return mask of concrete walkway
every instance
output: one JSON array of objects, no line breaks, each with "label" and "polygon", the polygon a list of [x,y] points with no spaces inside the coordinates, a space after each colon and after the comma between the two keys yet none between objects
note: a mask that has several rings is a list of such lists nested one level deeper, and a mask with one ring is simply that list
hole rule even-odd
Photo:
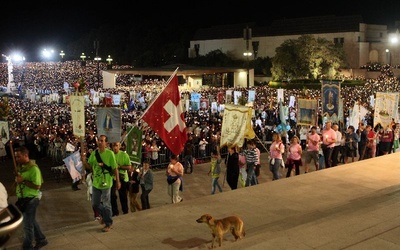
[{"label": "concrete walkway", "polygon": [[[396,153],[371,159],[273,181],[265,163],[263,167],[259,185],[231,191],[225,182],[222,193],[211,194],[211,177],[207,176],[208,164],[197,165],[193,174],[184,176],[184,201],[178,204],[170,204],[165,176],[163,171],[155,173],[155,188],[150,194],[151,209],[114,217],[114,227],[109,233],[103,233],[98,222],[94,221],[90,203],[86,199],[85,187],[81,185],[82,190],[74,192],[68,187],[44,191],[42,200],[38,210],[38,219],[49,241],[49,245],[43,249],[182,249],[208,249],[211,244],[211,232],[205,224],[197,224],[196,219],[206,212],[217,218],[233,215],[240,215],[245,222],[246,236],[243,240],[234,242],[231,234],[225,234],[222,248],[233,249],[400,249],[400,163],[400,154]],[[7,244],[7,250],[21,249],[22,229]]]}]

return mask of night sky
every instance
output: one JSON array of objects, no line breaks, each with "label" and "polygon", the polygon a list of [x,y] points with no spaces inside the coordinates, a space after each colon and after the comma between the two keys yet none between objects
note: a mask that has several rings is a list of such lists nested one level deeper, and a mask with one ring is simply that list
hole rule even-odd
[{"label": "night sky", "polygon": [[177,2],[165,1],[160,2],[152,1],[133,1],[126,5],[127,1],[108,1],[104,4],[79,1],[84,6],[66,1],[33,1],[23,4],[19,1],[6,1],[1,3],[0,30],[0,53],[6,54],[15,49],[23,51],[40,51],[44,48],[51,47],[58,49],[99,27],[110,24],[130,23],[163,26],[184,25],[195,29],[214,25],[250,22],[255,22],[261,25],[267,25],[273,20],[285,18],[291,18],[330,15],[362,15],[366,23],[379,24],[385,24],[390,27],[394,25],[395,20],[400,20],[400,0],[390,0],[375,1],[367,0],[361,1],[357,0],[315,1],[297,1],[293,3],[286,1],[269,2],[249,1],[234,2],[201,0],[203,1],[187,1],[185,6]]}]

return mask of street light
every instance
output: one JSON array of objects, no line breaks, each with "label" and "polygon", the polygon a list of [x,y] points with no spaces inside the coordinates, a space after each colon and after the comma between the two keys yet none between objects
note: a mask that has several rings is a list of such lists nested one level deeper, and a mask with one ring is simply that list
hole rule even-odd
[{"label": "street light", "polygon": [[250,86],[250,81],[249,66],[249,59],[252,55],[252,52],[246,51],[248,52],[244,52],[243,54],[246,58],[247,72],[247,88],[251,87]]},{"label": "street light", "polygon": [[49,50],[45,48],[45,50],[44,48],[42,52],[42,56],[47,62],[47,60],[51,60],[53,56],[54,52],[54,50],[53,49],[49,49]]},{"label": "street light", "polygon": [[253,55],[252,54],[249,50],[249,42],[252,38],[252,29],[247,26],[244,30],[243,32],[244,34],[244,38],[246,41],[246,52],[245,50],[244,55],[247,59],[247,88],[251,87],[250,86],[249,65],[249,57]]},{"label": "street light", "polygon": [[97,55],[94,59],[97,63],[97,74],[98,88],[100,87],[100,73],[99,64],[101,60],[102,59],[98,56]]},{"label": "street light", "polygon": [[389,49],[386,49],[386,63],[390,64],[391,66],[391,57]]}]

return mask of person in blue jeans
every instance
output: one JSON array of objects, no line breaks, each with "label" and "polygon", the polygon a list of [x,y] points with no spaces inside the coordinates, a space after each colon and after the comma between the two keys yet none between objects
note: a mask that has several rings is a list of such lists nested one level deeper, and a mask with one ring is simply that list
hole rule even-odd
[{"label": "person in blue jeans", "polygon": [[273,142],[270,147],[270,161],[269,168],[273,175],[273,180],[278,180],[280,177],[279,169],[283,164],[282,165],[283,159],[283,154],[285,151],[285,147],[283,143],[282,142],[281,137],[279,133],[275,133],[273,136]]},{"label": "person in blue jeans", "polygon": [[245,155],[246,161],[246,168],[247,176],[245,184],[245,187],[254,185],[258,184],[255,172],[256,165],[258,161],[258,155],[256,149],[256,145],[254,141],[250,139],[247,143],[247,149],[243,150],[243,154]]},{"label": "person in blue jeans", "polygon": [[183,151],[183,158],[184,166],[184,170],[186,174],[191,174],[193,171],[193,157],[195,148],[193,143],[192,140],[192,136],[190,135],[186,143],[185,144]]},{"label": "person in blue jeans", "polygon": [[222,160],[218,149],[214,149],[211,153],[211,165],[208,174],[209,176],[211,173],[212,181],[212,189],[211,194],[215,194],[215,191],[217,187],[220,193],[221,191],[222,193],[222,189],[219,183],[219,179],[221,171],[221,164]]},{"label": "person in blue jeans", "polygon": [[[15,150],[15,159],[18,166],[18,173],[15,179],[17,185],[16,192],[18,199],[16,204],[22,213],[23,215],[23,231],[24,229],[23,249],[40,249],[48,244],[46,237],[43,233],[36,219],[36,212],[41,197],[41,193],[40,189],[43,182],[41,171],[37,164],[29,158],[29,150],[23,146]],[[32,245],[34,241],[36,245]]]}]

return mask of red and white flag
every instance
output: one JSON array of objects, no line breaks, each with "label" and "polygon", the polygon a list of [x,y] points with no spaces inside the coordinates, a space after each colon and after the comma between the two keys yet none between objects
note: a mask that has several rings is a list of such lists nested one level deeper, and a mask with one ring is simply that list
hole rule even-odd
[{"label": "red and white flag", "polygon": [[178,87],[178,79],[175,71],[164,89],[149,106],[143,115],[142,118],[159,136],[173,154],[178,155],[181,153],[187,140],[187,134],[185,120]]}]

